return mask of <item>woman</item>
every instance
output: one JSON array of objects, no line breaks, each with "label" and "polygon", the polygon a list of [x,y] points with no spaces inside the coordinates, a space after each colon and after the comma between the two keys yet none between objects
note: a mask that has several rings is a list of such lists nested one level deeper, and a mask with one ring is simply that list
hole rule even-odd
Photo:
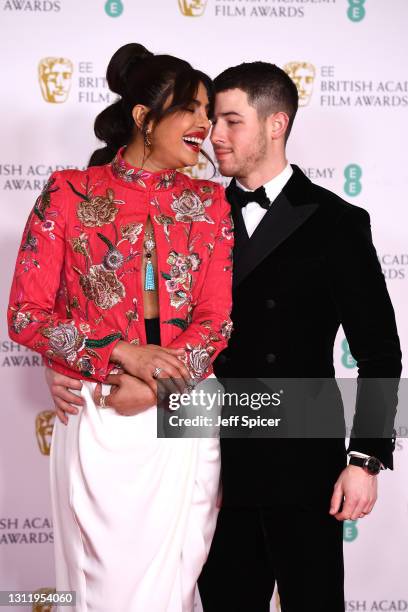
[{"label": "woman", "polygon": [[[216,519],[216,499],[219,475],[219,452],[217,439],[156,439],[156,378],[171,378],[179,389],[212,374],[211,362],[226,345],[230,332],[232,236],[229,209],[220,186],[208,181],[192,180],[175,169],[195,164],[210,127],[213,93],[210,79],[182,60],[169,56],[155,56],[140,45],[129,44],[116,51],[107,70],[108,85],[121,98],[96,118],[95,133],[107,146],[93,154],[88,170],[54,172],[36,203],[24,231],[16,266],[9,308],[10,338],[43,354],[51,370],[78,379],[83,408],[54,425],[51,459],[51,483],[54,519],[57,589],[77,591],[75,610],[129,612],[192,611],[195,584],[210,546]],[[110,373],[119,365],[122,373]]]}]

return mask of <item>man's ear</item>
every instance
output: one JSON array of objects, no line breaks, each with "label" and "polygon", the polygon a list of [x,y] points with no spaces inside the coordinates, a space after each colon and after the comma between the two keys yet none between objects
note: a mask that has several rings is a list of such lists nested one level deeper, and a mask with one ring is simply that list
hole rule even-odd
[{"label": "man's ear", "polygon": [[132,114],[135,124],[140,130],[143,128],[145,119],[150,109],[148,107],[139,104],[134,106],[132,110]]},{"label": "man's ear", "polygon": [[273,140],[277,140],[283,137],[287,130],[289,123],[289,117],[286,112],[280,111],[281,112],[274,113],[269,116],[268,119],[271,136]]}]

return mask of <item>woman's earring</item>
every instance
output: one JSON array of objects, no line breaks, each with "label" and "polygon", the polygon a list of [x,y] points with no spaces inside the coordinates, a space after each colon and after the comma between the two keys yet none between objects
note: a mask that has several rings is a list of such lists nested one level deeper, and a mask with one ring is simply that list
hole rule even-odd
[{"label": "woman's earring", "polygon": [[147,148],[150,148],[152,143],[151,144],[150,135],[151,131],[152,130],[148,129],[144,132],[144,143]]}]

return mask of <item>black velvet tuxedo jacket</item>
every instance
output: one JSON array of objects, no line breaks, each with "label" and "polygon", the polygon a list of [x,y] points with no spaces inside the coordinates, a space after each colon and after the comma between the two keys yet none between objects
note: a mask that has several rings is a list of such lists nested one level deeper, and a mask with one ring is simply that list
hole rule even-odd
[{"label": "black velvet tuxedo jacket", "polygon": [[[230,189],[226,189],[235,225],[233,300],[232,318],[234,327],[228,348],[215,361],[215,372],[218,378],[334,378],[333,347],[338,328],[342,324],[361,378],[399,378],[401,371],[401,353],[393,309],[371,236],[369,215],[365,210],[346,202],[331,192],[312,183],[297,166],[293,166],[294,172],[283,190],[270,207],[249,240],[241,213]],[[223,505],[247,505],[272,504],[279,500],[329,503],[334,483],[347,462],[344,439],[258,439],[221,439],[223,495]],[[379,458],[386,467],[392,468],[393,441],[389,438],[352,438],[350,448]]]}]

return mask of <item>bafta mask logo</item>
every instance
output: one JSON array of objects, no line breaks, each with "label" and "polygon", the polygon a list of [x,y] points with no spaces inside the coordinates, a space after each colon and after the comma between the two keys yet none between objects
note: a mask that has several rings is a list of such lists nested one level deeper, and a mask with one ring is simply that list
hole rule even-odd
[{"label": "bafta mask logo", "polygon": [[206,8],[207,0],[178,0],[179,4],[179,8],[184,16],[193,17],[198,17],[203,15]]},{"label": "bafta mask logo", "polygon": [[281,606],[279,593],[280,592],[276,591],[275,598],[275,602],[276,612],[281,612]]},{"label": "bafta mask logo", "polygon": [[[32,607],[32,612],[52,612],[55,608],[53,604],[48,602],[46,603],[34,603]],[[41,588],[33,592],[34,594],[45,595],[44,599],[45,598],[56,593],[56,589],[50,588]]]},{"label": "bafta mask logo", "polygon": [[55,412],[50,410],[46,410],[41,412],[37,415],[35,423],[36,431],[36,436],[40,451],[44,455],[49,455],[51,446],[51,440],[53,429],[55,416]]},{"label": "bafta mask logo", "polygon": [[311,63],[305,62],[297,62],[293,61],[286,64],[283,68],[284,70],[293,81],[297,88],[299,96],[299,106],[305,106],[309,104],[312,95],[315,76],[315,68]]},{"label": "bafta mask logo", "polygon": [[73,63],[67,58],[47,57],[40,60],[38,68],[39,80],[42,94],[45,101],[51,103],[62,103],[66,101],[68,97],[71,85],[73,69]]}]

